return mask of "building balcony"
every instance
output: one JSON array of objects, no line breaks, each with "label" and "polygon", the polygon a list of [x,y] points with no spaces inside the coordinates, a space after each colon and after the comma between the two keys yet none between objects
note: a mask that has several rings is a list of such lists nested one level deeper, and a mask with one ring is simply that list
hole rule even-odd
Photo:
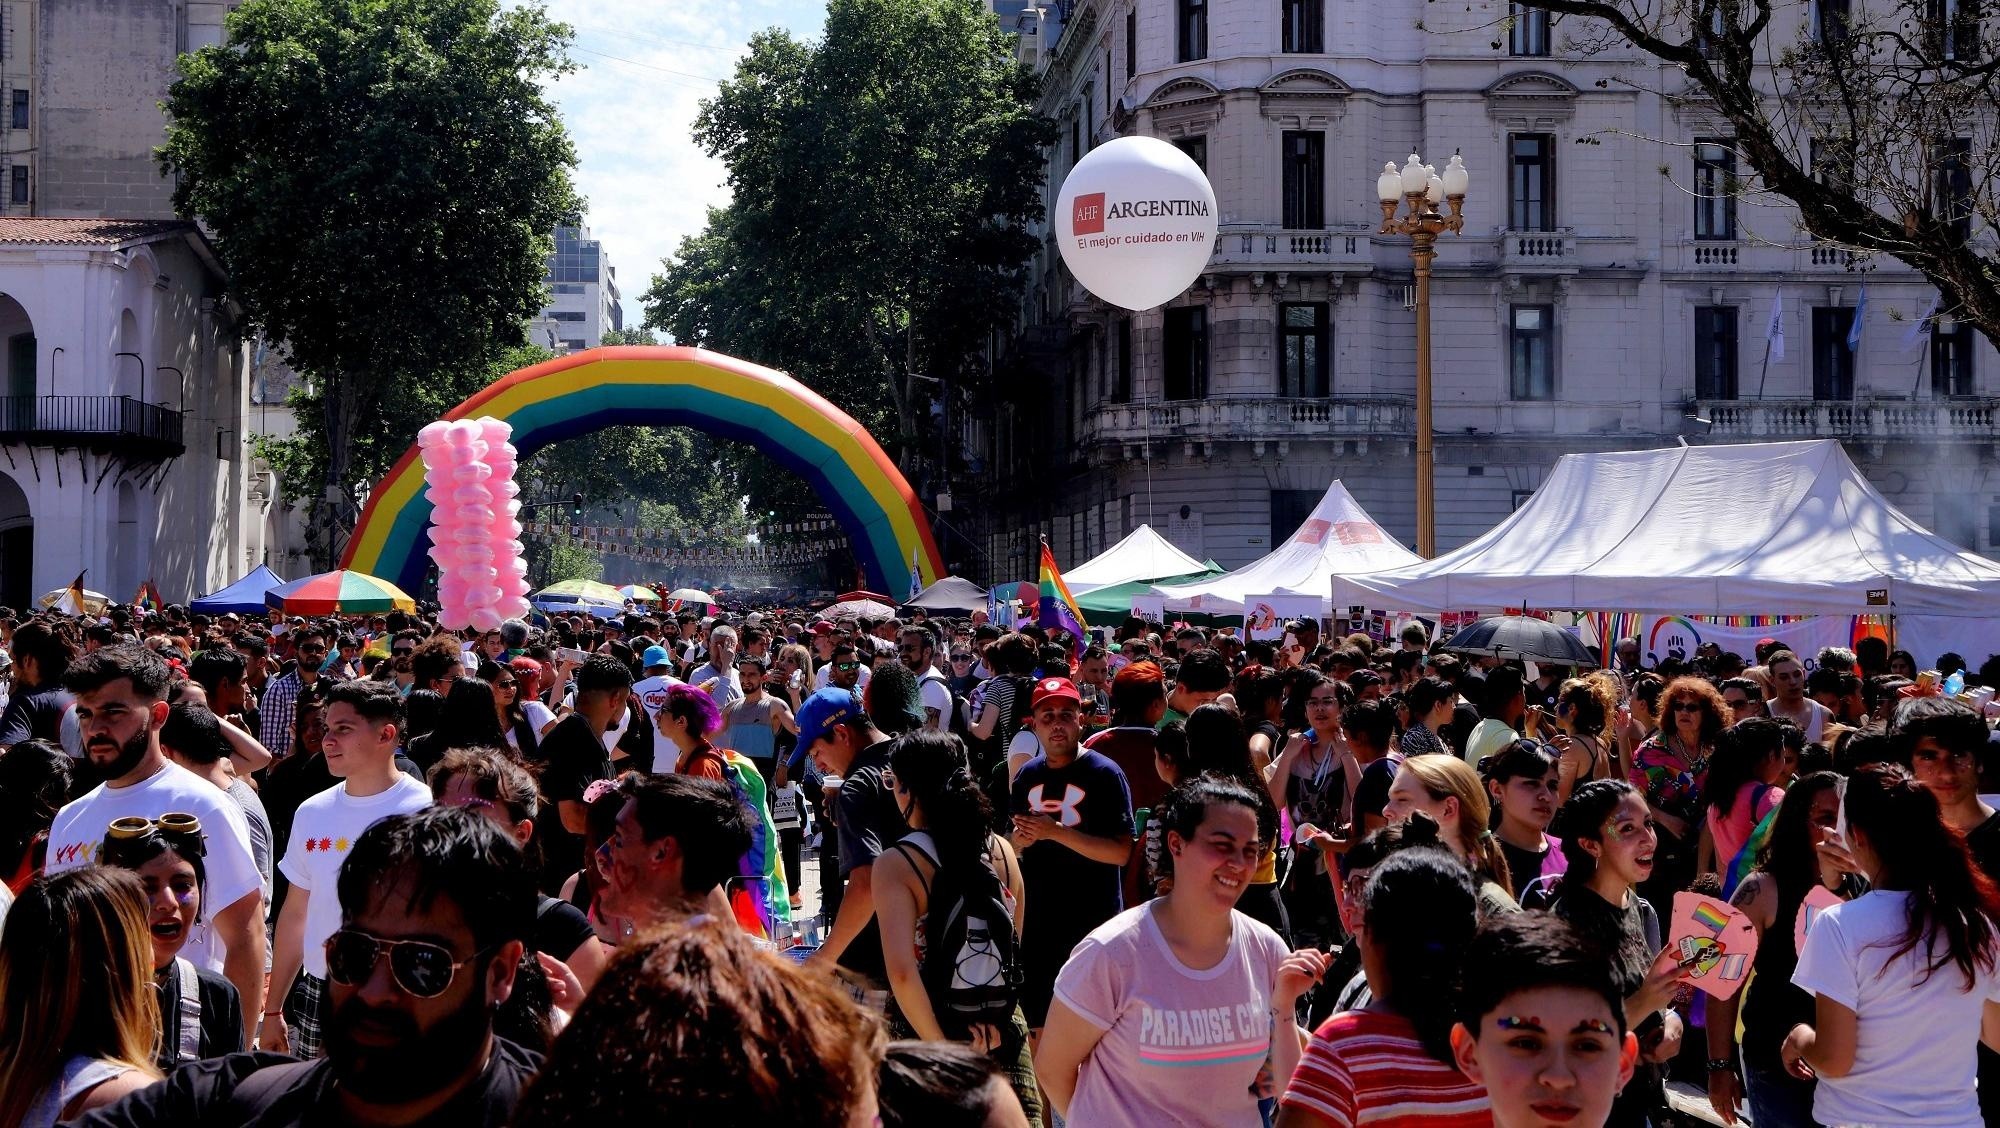
[{"label": "building balcony", "polygon": [[1507,270],[1539,272],[1574,270],[1578,267],[1576,234],[1572,229],[1548,230],[1506,230],[1500,233],[1500,266]]},{"label": "building balcony", "polygon": [[177,457],[185,451],[182,412],[122,396],[0,396],[0,442],[62,448],[88,448],[117,453],[136,460],[150,460]]},{"label": "building balcony", "polygon": [[1833,438],[1852,441],[1926,440],[2000,444],[2000,399],[1982,398],[1935,401],[1729,400],[1697,401],[1700,414],[1713,422],[1708,434],[1713,440]]},{"label": "building balcony", "polygon": [[1409,441],[1414,435],[1414,403],[1402,397],[1330,398],[1243,397],[1169,401],[1147,404],[1105,404],[1093,410],[1086,419],[1083,439],[1090,444],[1137,446],[1153,443],[1184,443],[1249,442],[1259,455],[1266,444],[1280,444],[1279,454],[1293,441],[1382,439]]},{"label": "building balcony", "polygon": [[1291,230],[1272,225],[1222,225],[1208,268],[1279,272],[1340,273],[1368,274],[1374,266],[1370,235],[1371,229],[1362,224],[1344,224],[1322,229]]}]

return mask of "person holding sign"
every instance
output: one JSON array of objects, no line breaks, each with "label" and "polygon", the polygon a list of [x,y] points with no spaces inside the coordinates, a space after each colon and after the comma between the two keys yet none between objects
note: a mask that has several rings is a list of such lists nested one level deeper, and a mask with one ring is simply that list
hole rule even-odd
[{"label": "person holding sign", "polygon": [[1795,1025],[1781,1046],[1782,1062],[1794,1078],[1818,1078],[1813,1107],[1814,1119],[1827,1124],[1893,1124],[1974,1128],[1981,1124],[1974,1053],[1984,1031],[2000,1031],[2000,888],[1974,865],[1963,839],[1943,822],[1937,798],[1898,765],[1870,764],[1849,776],[1844,802],[1845,828],[1819,847],[1832,865],[1867,876],[1872,891],[1822,913],[1808,934],[1792,981],[1815,999],[1814,1022]]},{"label": "person holding sign", "polygon": [[[1838,820],[1837,775],[1820,771],[1797,781],[1780,803],[1767,845],[1755,869],[1736,889],[1730,901],[1756,928],[1760,939],[1754,961],[1755,987],[1743,997],[1707,1000],[1707,1086],[1712,1108],[1727,1123],[1735,1123],[1744,1104],[1758,1128],[1808,1128],[1812,1123],[1813,1082],[1788,1075],[1779,1059],[1780,1044],[1796,1024],[1813,1021],[1813,998],[1790,982],[1798,957],[1794,926],[1811,891],[1845,884],[1839,869],[1828,864],[1817,848]],[[1742,1026],[1740,1057],[1736,1034],[1739,1016]]]},{"label": "person holding sign", "polygon": [[1612,1128],[1641,1128],[1665,1102],[1660,1064],[1673,1059],[1683,1036],[1682,1018],[1669,1008],[1685,973],[1676,954],[1663,948],[1659,919],[1651,904],[1637,894],[1637,887],[1651,875],[1659,843],[1644,795],[1628,781],[1596,780],[1580,786],[1558,813],[1556,824],[1568,865],[1548,907],[1592,941],[1613,953],[1613,973],[1623,997],[1628,1026],[1640,1041],[1641,1061],[1604,1122]]}]

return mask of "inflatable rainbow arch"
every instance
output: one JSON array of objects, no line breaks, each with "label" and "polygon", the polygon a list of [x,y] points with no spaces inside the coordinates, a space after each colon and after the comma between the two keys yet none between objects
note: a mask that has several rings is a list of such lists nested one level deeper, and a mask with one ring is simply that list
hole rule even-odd
[{"label": "inflatable rainbow arch", "polygon": [[[514,426],[512,441],[523,458],[550,444],[614,425],[687,425],[747,443],[805,478],[846,532],[872,589],[894,593],[904,591],[913,565],[926,585],[943,576],[942,563],[926,513],[903,476],[866,430],[840,410],[786,374],[705,350],[673,346],[618,346],[584,351],[513,372],[459,404],[445,419],[494,416]],[[413,444],[373,491],[343,554],[342,566],[391,580],[410,592],[422,587],[428,567],[430,505],[424,498],[424,467]],[[644,495],[645,483],[634,483],[634,494]]]}]

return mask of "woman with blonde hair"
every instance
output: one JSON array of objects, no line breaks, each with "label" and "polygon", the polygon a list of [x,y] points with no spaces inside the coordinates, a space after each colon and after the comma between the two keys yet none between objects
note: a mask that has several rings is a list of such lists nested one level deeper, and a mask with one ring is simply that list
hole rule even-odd
[{"label": "woman with blonde hair", "polygon": [[26,887],[10,911],[0,936],[0,1048],[0,1125],[45,1128],[103,1106],[160,1078],[152,1062],[161,1026],[157,998],[152,982],[153,950],[142,880],[131,871],[93,866],[40,877]]},{"label": "woman with blonde hair", "polygon": [[1557,805],[1565,802],[1576,786],[1599,779],[1624,778],[1618,767],[1616,747],[1606,732],[1616,714],[1618,694],[1609,676],[1600,672],[1583,678],[1572,678],[1562,682],[1557,693],[1556,710],[1560,734],[1552,742],[1559,753]]},{"label": "woman with blonde hair", "polygon": [[1459,758],[1445,753],[1409,757],[1397,770],[1384,812],[1391,824],[1406,820],[1412,812],[1422,811],[1437,821],[1445,844],[1469,866],[1480,883],[1478,894],[1481,915],[1517,911],[1509,869],[1498,839],[1490,831],[1491,801],[1476,771]]}]

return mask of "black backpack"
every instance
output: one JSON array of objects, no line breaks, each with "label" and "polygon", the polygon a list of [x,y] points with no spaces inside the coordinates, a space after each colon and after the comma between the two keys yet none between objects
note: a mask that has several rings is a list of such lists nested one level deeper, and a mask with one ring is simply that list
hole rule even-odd
[{"label": "black backpack", "polygon": [[[926,944],[920,975],[940,1026],[954,1039],[968,1039],[972,1027],[985,1024],[1005,1030],[1010,1026],[1020,998],[1023,977],[1014,930],[1004,901],[1001,881],[984,859],[976,866],[947,868],[926,856],[936,867],[931,881],[925,884],[927,907],[924,925]],[[922,871],[910,855],[914,847],[898,842],[894,848],[904,853],[923,884]]]}]

